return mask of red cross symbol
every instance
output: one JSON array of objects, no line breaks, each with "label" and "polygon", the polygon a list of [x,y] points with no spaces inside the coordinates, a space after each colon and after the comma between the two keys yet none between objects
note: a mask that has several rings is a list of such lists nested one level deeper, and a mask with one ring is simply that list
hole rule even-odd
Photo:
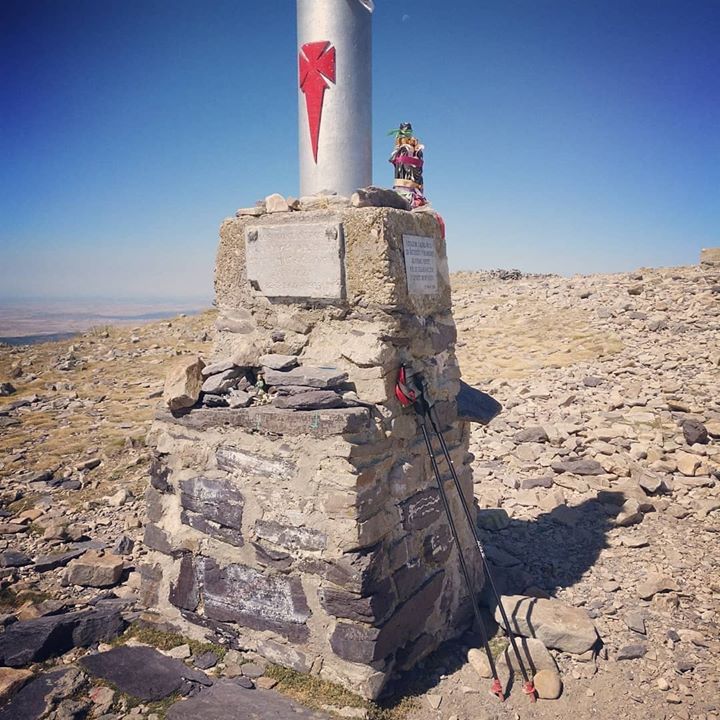
[{"label": "red cross symbol", "polygon": [[299,85],[306,98],[306,102],[311,143],[315,162],[317,163],[318,144],[320,124],[325,90],[330,86],[330,82],[336,83],[336,52],[328,40],[303,44],[299,54]]}]

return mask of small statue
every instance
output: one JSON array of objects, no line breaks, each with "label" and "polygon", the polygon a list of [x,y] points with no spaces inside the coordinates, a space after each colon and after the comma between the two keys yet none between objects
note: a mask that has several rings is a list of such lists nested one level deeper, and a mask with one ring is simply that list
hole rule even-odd
[{"label": "small statue", "polygon": [[395,171],[394,190],[407,199],[413,209],[429,204],[423,193],[423,156],[424,146],[414,137],[411,123],[401,123],[398,129],[390,131],[390,135],[395,135],[395,147],[389,159],[390,163],[394,165]]}]

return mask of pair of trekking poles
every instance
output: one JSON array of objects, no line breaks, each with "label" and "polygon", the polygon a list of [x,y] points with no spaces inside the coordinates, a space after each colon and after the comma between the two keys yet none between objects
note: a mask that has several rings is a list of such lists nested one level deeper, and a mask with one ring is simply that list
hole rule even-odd
[{"label": "pair of trekking poles", "polygon": [[504,702],[505,697],[489,642],[488,634],[481,616],[476,594],[460,541],[443,481],[427,427],[428,421],[437,439],[448,467],[466,519],[473,535],[482,566],[502,617],[512,649],[524,680],[523,690],[534,703],[536,699],[536,691],[522,658],[508,618],[495,584],[481,540],[479,536],[477,526],[465,497],[444,437],[440,431],[436,413],[426,396],[424,379],[420,374],[409,375],[405,366],[401,364],[395,389],[395,396],[403,407],[413,407],[419,416],[421,429],[442,503],[447,517],[453,540],[457,548],[461,569],[467,586],[481,638],[493,678],[491,692]]}]

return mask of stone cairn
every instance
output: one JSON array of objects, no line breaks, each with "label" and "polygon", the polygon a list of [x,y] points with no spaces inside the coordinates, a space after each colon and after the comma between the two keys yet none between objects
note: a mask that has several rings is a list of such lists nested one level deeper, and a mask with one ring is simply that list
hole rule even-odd
[{"label": "stone cairn", "polygon": [[[400,362],[423,372],[466,495],[473,502],[468,426],[458,419],[456,399],[460,375],[454,352],[456,336],[441,220],[430,208],[411,212],[395,192],[368,188],[348,198],[318,195],[289,202],[276,194],[256,208],[243,209],[222,224],[216,266],[217,337],[208,364],[199,358],[184,358],[167,379],[164,409],[158,415],[150,435],[156,454],[147,501],[146,546],[153,551],[142,571],[145,600],[187,633],[213,633],[235,648],[252,651],[271,661],[339,683],[368,698],[376,698],[393,671],[405,669],[469,626],[470,604],[414,412],[402,408],[392,394]],[[483,574],[474,566],[479,591]]]}]

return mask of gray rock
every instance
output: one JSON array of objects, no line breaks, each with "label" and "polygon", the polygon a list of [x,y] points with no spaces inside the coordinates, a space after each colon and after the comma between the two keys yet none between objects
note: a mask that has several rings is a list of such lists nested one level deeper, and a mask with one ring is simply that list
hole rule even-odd
[{"label": "gray rock", "polygon": [[403,210],[410,210],[410,206],[407,200],[396,192],[392,190],[371,186],[358,189],[351,197],[351,203],[355,208],[370,207],[388,207]]},{"label": "gray rock", "polygon": [[272,404],[277,407],[283,409],[308,410],[325,409],[343,407],[345,403],[341,396],[335,392],[330,390],[309,390],[306,392],[295,393],[286,396],[280,395],[273,399]]},{"label": "gray rock", "polygon": [[227,395],[227,405],[232,408],[244,408],[249,406],[252,401],[252,396],[248,393],[242,390],[234,389]]},{"label": "gray rock", "polygon": [[544,477],[532,478],[526,478],[521,481],[521,489],[530,490],[528,489],[543,488],[548,489],[552,487],[554,483],[553,477],[549,476],[542,476]]},{"label": "gray rock", "polygon": [[247,677],[252,679],[256,679],[262,676],[265,672],[265,668],[256,663],[248,662],[241,665],[243,675]]},{"label": "gray rock", "polygon": [[198,669],[205,670],[214,667],[218,662],[219,658],[213,651],[208,651],[194,658],[193,663]]},{"label": "gray rock", "polygon": [[272,387],[291,386],[304,386],[322,389],[335,387],[347,381],[347,373],[333,367],[314,367],[302,366],[286,371],[279,371],[270,369],[265,373],[264,378],[267,385]]},{"label": "gray rock", "polygon": [[625,623],[627,627],[637,633],[645,635],[646,631],[645,621],[647,616],[646,612],[642,610],[634,610],[627,613],[625,617]]},{"label": "gray rock", "polygon": [[535,689],[539,698],[553,700],[560,697],[562,690],[562,681],[559,674],[556,670],[548,669],[542,669],[535,674],[533,680]]},{"label": "gray rock", "polygon": [[648,573],[643,582],[638,585],[637,590],[638,595],[641,599],[648,600],[652,598],[655,594],[664,592],[677,591],[677,585],[673,578],[666,576],[662,576],[655,573]]},{"label": "gray rock", "polygon": [[616,658],[618,660],[624,660],[637,659],[643,657],[647,652],[647,645],[640,643],[623,646],[618,652]]},{"label": "gray rock", "polygon": [[203,393],[221,395],[226,393],[237,384],[240,377],[244,372],[242,368],[233,366],[225,370],[207,377],[203,383],[201,389]]},{"label": "gray rock", "polygon": [[587,376],[583,378],[583,384],[587,387],[596,387],[602,384],[603,382],[602,378],[600,378],[593,376]]},{"label": "gray rock", "polygon": [[10,549],[0,552],[0,567],[6,568],[13,567],[21,567],[33,563],[29,556],[22,552]]},{"label": "gray rock", "polygon": [[190,357],[180,361],[170,369],[166,378],[163,395],[164,400],[171,411],[176,411],[193,406],[198,400],[203,381],[202,370],[205,366],[203,361],[198,357]]},{"label": "gray rock", "polygon": [[191,698],[177,702],[168,709],[166,716],[167,720],[197,720],[204,718],[215,720],[262,720],[296,718],[300,720],[317,720],[331,716],[304,708],[286,697],[276,692],[259,690],[249,691],[243,688],[234,680],[220,680],[211,687],[203,690]]},{"label": "gray rock", "polygon": [[[566,605],[558,600],[541,599],[515,595],[517,596],[502,596],[503,605],[514,632],[525,637],[536,637],[547,647],[565,651],[570,653],[581,654],[592,648],[598,640],[596,628],[584,610]],[[502,625],[502,616],[498,607],[495,611],[495,620]]]},{"label": "gray rock", "polygon": [[71,561],[83,555],[86,551],[85,549],[77,549],[61,553],[51,554],[38,557],[35,562],[34,569],[38,572],[46,572],[66,565]]},{"label": "gray rock", "polygon": [[11,383],[7,382],[2,382],[4,383],[0,383],[0,396],[8,396],[14,394],[16,391],[15,387]]},{"label": "gray rock", "polygon": [[160,700],[182,689],[188,680],[208,686],[213,682],[201,671],[189,667],[180,660],[168,657],[153,648],[145,646],[120,646],[109,651],[85,656],[80,661],[80,665],[90,674],[110,682],[122,692],[144,701],[155,701]]},{"label": "gray rock", "polygon": [[118,555],[129,555],[133,551],[135,544],[134,540],[125,535],[123,535],[116,541],[112,549],[112,552]]},{"label": "gray rock", "polygon": [[38,720],[46,716],[52,703],[51,699],[54,694],[54,689],[62,682],[64,677],[71,672],[71,668],[60,668],[42,674],[29,682],[0,709],[0,720]]},{"label": "gray rock", "polygon": [[124,629],[125,624],[117,608],[95,608],[95,609],[42,617],[38,619],[18,622],[8,627],[0,637],[0,664],[12,667],[21,667],[32,662],[41,662],[51,657],[61,655],[76,646],[86,647],[96,642],[107,641],[118,635]]},{"label": "gray rock", "polygon": [[72,561],[67,567],[63,580],[68,584],[86,587],[112,587],[118,583],[122,574],[124,566],[122,558],[112,554],[101,555],[97,551],[91,550],[80,557]]},{"label": "gray rock", "polygon": [[223,395],[211,394],[203,394],[202,399],[202,405],[209,408],[228,407],[229,405],[229,400],[228,396]]},{"label": "gray rock", "polygon": [[226,371],[233,368],[235,364],[231,358],[227,358],[205,366],[202,370],[202,376],[206,378],[212,375]]},{"label": "gray rock", "polygon": [[547,433],[543,427],[539,426],[533,426],[524,429],[515,434],[514,439],[515,443],[545,443],[549,441]]},{"label": "gray rock", "polygon": [[294,355],[272,354],[261,355],[259,361],[265,373],[268,369],[280,371],[289,370],[298,366],[298,358]]},{"label": "gray rock", "polygon": [[554,471],[560,473],[564,472],[584,476],[592,476],[604,474],[604,469],[598,461],[586,458],[576,458],[553,463],[551,466]]},{"label": "gray rock", "polygon": [[689,419],[682,422],[682,429],[684,437],[688,445],[701,444],[707,444],[709,441],[708,431],[704,424],[696,420]]}]

